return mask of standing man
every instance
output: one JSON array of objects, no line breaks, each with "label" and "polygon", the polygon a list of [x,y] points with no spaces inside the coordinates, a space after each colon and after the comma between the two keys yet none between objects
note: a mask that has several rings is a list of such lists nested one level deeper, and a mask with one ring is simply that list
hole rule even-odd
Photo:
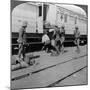
[{"label": "standing man", "polygon": [[80,52],[79,44],[80,40],[80,34],[78,26],[76,26],[74,31],[75,43],[77,47],[77,50],[75,51]]},{"label": "standing man", "polygon": [[61,36],[60,40],[61,42],[61,49],[60,49],[63,54],[64,50],[64,46],[65,36],[65,27],[66,26],[62,25],[60,34]]},{"label": "standing man", "polygon": [[28,24],[27,21],[23,21],[22,26],[19,31],[19,37],[17,41],[19,44],[19,50],[18,54],[19,58],[19,62],[22,61],[24,61],[25,56],[25,52],[24,47],[26,41],[25,37],[27,25]]}]

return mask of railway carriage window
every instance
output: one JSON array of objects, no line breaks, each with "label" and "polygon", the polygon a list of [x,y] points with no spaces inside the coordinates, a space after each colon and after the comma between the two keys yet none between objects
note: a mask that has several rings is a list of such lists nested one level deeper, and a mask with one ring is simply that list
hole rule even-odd
[{"label": "railway carriage window", "polygon": [[62,22],[63,19],[63,14],[62,12],[60,18]]},{"label": "railway carriage window", "polygon": [[45,22],[47,15],[47,14],[49,7],[47,4],[44,4],[43,9],[43,19]]},{"label": "railway carriage window", "polygon": [[67,22],[67,14],[65,14],[64,17],[64,22]]},{"label": "railway carriage window", "polygon": [[42,6],[39,6],[39,16],[42,16]]},{"label": "railway carriage window", "polygon": [[57,11],[57,14],[59,14],[59,11]]},{"label": "railway carriage window", "polygon": [[18,22],[21,22],[21,20],[18,20]]},{"label": "railway carriage window", "polygon": [[77,24],[77,17],[75,17],[75,24]]}]

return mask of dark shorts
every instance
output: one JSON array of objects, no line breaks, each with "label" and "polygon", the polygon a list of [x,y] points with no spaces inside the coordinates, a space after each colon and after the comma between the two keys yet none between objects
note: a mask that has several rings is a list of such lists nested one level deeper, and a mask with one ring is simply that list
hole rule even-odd
[{"label": "dark shorts", "polygon": [[76,45],[79,45],[80,38],[79,37],[74,39],[76,40],[74,41]]},{"label": "dark shorts", "polygon": [[56,46],[61,45],[61,43],[59,39],[57,42],[56,40]]},{"label": "dark shorts", "polygon": [[64,43],[65,39],[65,37],[63,35],[60,39],[62,45]]}]

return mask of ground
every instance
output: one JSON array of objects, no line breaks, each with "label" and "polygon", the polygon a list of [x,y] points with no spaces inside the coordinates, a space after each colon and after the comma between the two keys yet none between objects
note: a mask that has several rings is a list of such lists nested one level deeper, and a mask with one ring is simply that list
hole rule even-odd
[{"label": "ground", "polygon": [[80,48],[81,52],[79,53],[76,52],[76,47],[71,47],[65,48],[65,52],[64,53],[59,55],[60,56],[50,56],[50,53],[47,53],[44,51],[35,52],[31,53],[27,53],[27,55],[33,54],[36,55],[40,55],[40,57],[36,59],[35,58],[36,64],[27,68],[21,69],[14,71],[11,72],[11,87],[12,89],[21,88],[28,88],[45,87],[59,86],[76,85],[86,85],[87,83],[87,64],[88,66],[87,61],[87,46],[85,45],[86,46],[81,46]]}]

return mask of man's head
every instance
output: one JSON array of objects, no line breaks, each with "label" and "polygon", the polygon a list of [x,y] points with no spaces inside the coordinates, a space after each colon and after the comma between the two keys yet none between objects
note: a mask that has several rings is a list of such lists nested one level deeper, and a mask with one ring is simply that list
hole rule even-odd
[{"label": "man's head", "polygon": [[47,34],[48,32],[46,28],[44,31],[44,34]]},{"label": "man's head", "polygon": [[78,26],[75,26],[75,30],[78,30]]},{"label": "man's head", "polygon": [[63,25],[62,24],[61,29],[65,29],[65,26]]}]

